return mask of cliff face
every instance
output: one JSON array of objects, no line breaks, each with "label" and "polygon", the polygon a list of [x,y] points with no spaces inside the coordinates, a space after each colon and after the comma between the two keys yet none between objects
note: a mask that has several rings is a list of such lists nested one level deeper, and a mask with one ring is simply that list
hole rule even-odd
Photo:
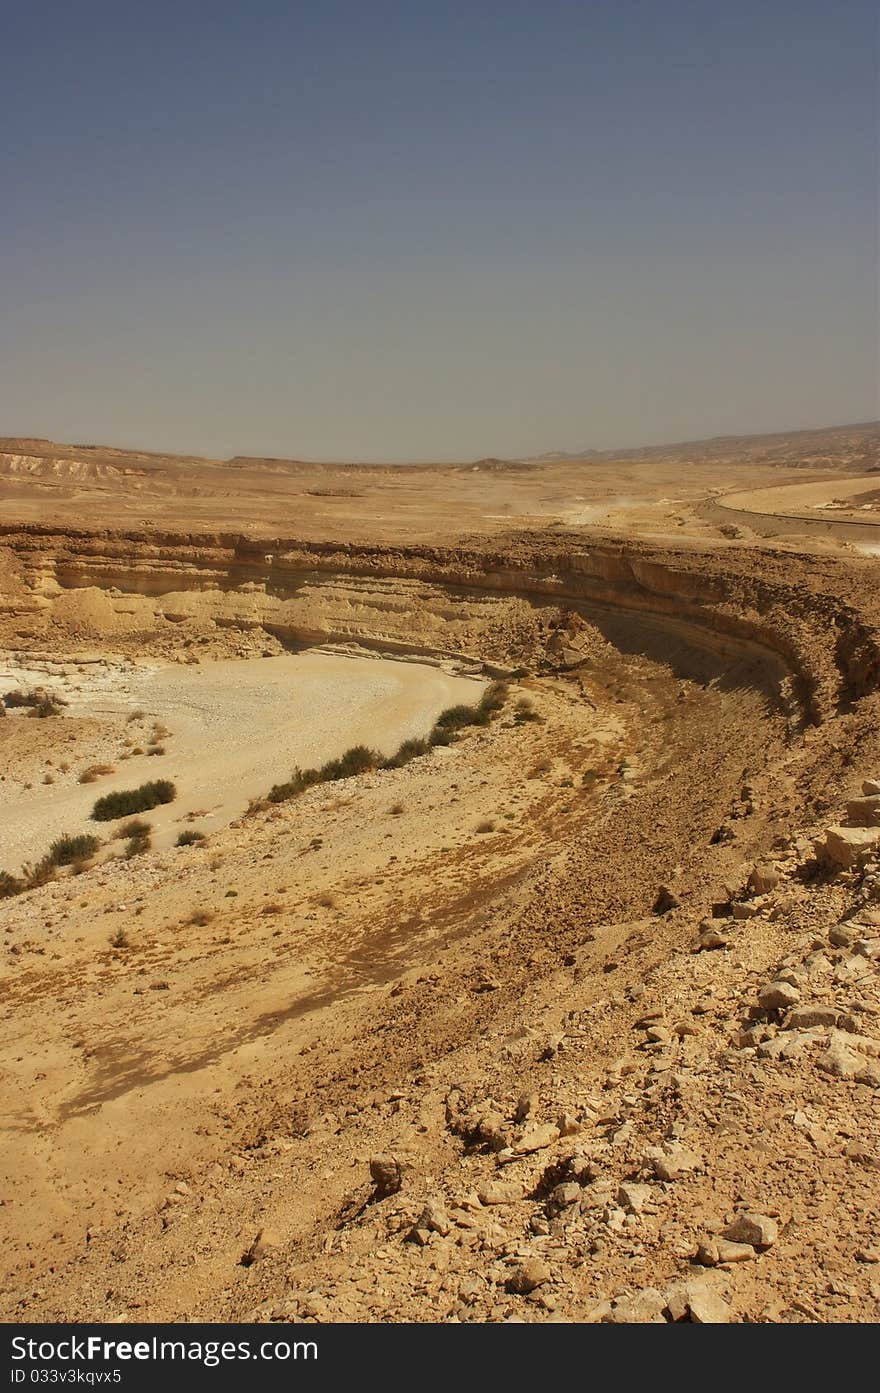
[{"label": "cliff face", "polygon": [[609,641],[625,651],[642,652],[682,673],[725,678],[735,666],[737,679],[775,688],[787,676],[807,718],[817,724],[875,689],[880,679],[880,630],[867,567],[783,553],[762,555],[760,569],[733,549],[712,554],[572,539],[518,536],[496,550],[402,549],[303,543],[291,538],[254,541],[229,532],[210,535],[53,531],[30,527],[0,532],[8,562],[1,596],[7,636],[33,637],[55,625],[94,640],[191,623],[266,630],[289,642],[356,641],[393,650],[456,654],[512,665],[546,651],[547,634],[564,630],[571,614],[583,615]]}]

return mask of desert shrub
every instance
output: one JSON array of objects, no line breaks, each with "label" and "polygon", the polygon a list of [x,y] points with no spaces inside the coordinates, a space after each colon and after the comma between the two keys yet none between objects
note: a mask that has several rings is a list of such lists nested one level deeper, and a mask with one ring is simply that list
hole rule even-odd
[{"label": "desert shrub", "polygon": [[114,835],[120,838],[142,838],[148,836],[152,829],[152,825],[148,822],[142,819],[132,819],[120,827]]},{"label": "desert shrub", "polygon": [[375,751],[363,745],[350,747],[339,759],[329,761],[319,770],[321,782],[333,782],[375,770],[382,764],[382,757]]},{"label": "desert shrub", "polygon": [[446,709],[439,715],[434,728],[451,731],[455,731],[475,723],[477,709],[463,704],[459,704]]},{"label": "desert shrub", "polygon": [[398,816],[403,814],[405,810],[404,804],[397,802],[389,810],[390,814],[394,816]]},{"label": "desert shrub", "polygon": [[8,709],[23,708],[31,708],[30,714],[45,715],[59,715],[62,707],[67,704],[62,697],[54,693],[49,693],[43,688],[26,691],[15,690],[5,693],[2,698],[3,703]]},{"label": "desert shrub", "polygon": [[98,777],[114,773],[116,768],[111,764],[95,764],[88,767],[79,774],[78,779],[79,784],[87,784],[96,781]]},{"label": "desert shrub", "polygon": [[152,846],[151,838],[148,835],[132,836],[127,842],[125,848],[125,855],[128,860],[137,855],[148,852]]},{"label": "desert shrub", "polygon": [[133,711],[128,715],[127,720],[130,723],[144,719],[146,712],[142,709],[138,709]]},{"label": "desert shrub", "polygon": [[268,795],[268,800],[273,803],[283,802],[293,797],[321,781],[320,771],[313,769],[302,770],[296,767],[289,780],[282,784],[274,785]]},{"label": "desert shrub", "polygon": [[65,834],[55,840],[50,846],[47,856],[51,865],[56,866],[68,865],[75,861],[87,859],[99,849],[101,844],[99,839],[91,834],[83,834],[71,835]]},{"label": "desert shrub", "polygon": [[27,863],[23,866],[23,876],[25,883],[25,888],[30,889],[45,885],[56,878],[57,866],[50,853],[46,853],[37,864]]},{"label": "desert shrub", "polygon": [[96,801],[91,816],[95,821],[108,821],[150,809],[159,805],[170,803],[176,796],[176,786],[169,780],[156,780],[145,783],[136,789],[118,791],[104,796]]},{"label": "desert shrub", "polygon": [[131,945],[125,928],[118,928],[110,938],[110,945],[115,949],[127,949]]},{"label": "desert shrub", "polygon": [[183,847],[199,844],[205,842],[205,834],[200,831],[194,829],[190,829],[181,832],[178,836],[176,842],[176,846]]},{"label": "desert shrub", "polygon": [[476,832],[481,834],[494,832],[495,828],[495,825],[493,821],[489,819],[485,819],[478,823],[476,827]]},{"label": "desert shrub", "polygon": [[205,927],[212,923],[215,917],[214,913],[209,910],[200,910],[194,912],[186,922],[192,926]]},{"label": "desert shrub", "polygon": [[164,745],[152,745],[148,747],[146,752],[148,756],[163,756],[166,752]]},{"label": "desert shrub", "polygon": [[396,769],[404,766],[414,759],[426,754],[430,748],[429,742],[424,739],[412,738],[403,742],[396,752],[386,760],[383,767],[387,769]]},{"label": "desert shrub", "polygon": [[25,887],[24,882],[7,871],[0,871],[0,899],[9,897],[19,894]]},{"label": "desert shrub", "polygon": [[431,732],[429,738],[429,743],[431,747],[445,747],[455,743],[455,736],[454,732],[438,725]]},{"label": "desert shrub", "polygon": [[483,712],[494,714],[502,709],[509,694],[509,690],[506,683],[497,681],[490,684],[482,696],[478,705]]}]

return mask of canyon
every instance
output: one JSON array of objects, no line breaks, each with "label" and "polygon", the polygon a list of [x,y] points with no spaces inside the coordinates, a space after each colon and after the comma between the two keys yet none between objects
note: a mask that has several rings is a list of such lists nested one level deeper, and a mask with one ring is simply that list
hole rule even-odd
[{"label": "canyon", "polygon": [[[3,1314],[14,1320],[867,1320],[878,1314],[880,878],[869,791],[880,776],[880,616],[875,555],[838,520],[784,513],[787,489],[865,493],[878,431],[863,427],[599,459],[398,467],[196,460],[23,441],[0,441],[0,634],[5,691],[39,688],[59,703],[43,720],[11,705],[0,725],[0,870],[19,878],[59,833],[98,832],[100,851],[2,899]],[[147,814],[155,840],[130,851],[88,812],[94,799],[156,775],[181,783],[176,800]],[[444,707],[467,706],[500,682],[499,708],[394,766],[399,741],[425,741]],[[271,787],[357,744],[383,758],[272,802]],[[751,504],[771,487],[776,513]]]}]

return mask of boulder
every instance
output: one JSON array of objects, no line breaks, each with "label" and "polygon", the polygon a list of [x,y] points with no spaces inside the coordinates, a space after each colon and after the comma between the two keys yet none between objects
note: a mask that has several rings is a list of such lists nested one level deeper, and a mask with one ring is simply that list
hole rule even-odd
[{"label": "boulder", "polygon": [[859,827],[870,827],[880,825],[880,795],[871,795],[850,800],[846,803],[847,822]]},{"label": "boulder", "polygon": [[826,829],[824,841],[817,846],[817,853],[821,861],[832,869],[837,870],[849,869],[863,861],[877,846],[880,829],[870,828],[832,826]]}]

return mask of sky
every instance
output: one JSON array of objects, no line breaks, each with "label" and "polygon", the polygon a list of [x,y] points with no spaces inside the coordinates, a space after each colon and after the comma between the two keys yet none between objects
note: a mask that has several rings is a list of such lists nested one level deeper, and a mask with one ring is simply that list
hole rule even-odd
[{"label": "sky", "polygon": [[878,416],[877,33],[874,0],[469,0],[286,0],[29,1],[2,9],[3,107],[0,140],[0,433],[205,454],[365,460],[446,460],[623,446],[872,420]]}]

